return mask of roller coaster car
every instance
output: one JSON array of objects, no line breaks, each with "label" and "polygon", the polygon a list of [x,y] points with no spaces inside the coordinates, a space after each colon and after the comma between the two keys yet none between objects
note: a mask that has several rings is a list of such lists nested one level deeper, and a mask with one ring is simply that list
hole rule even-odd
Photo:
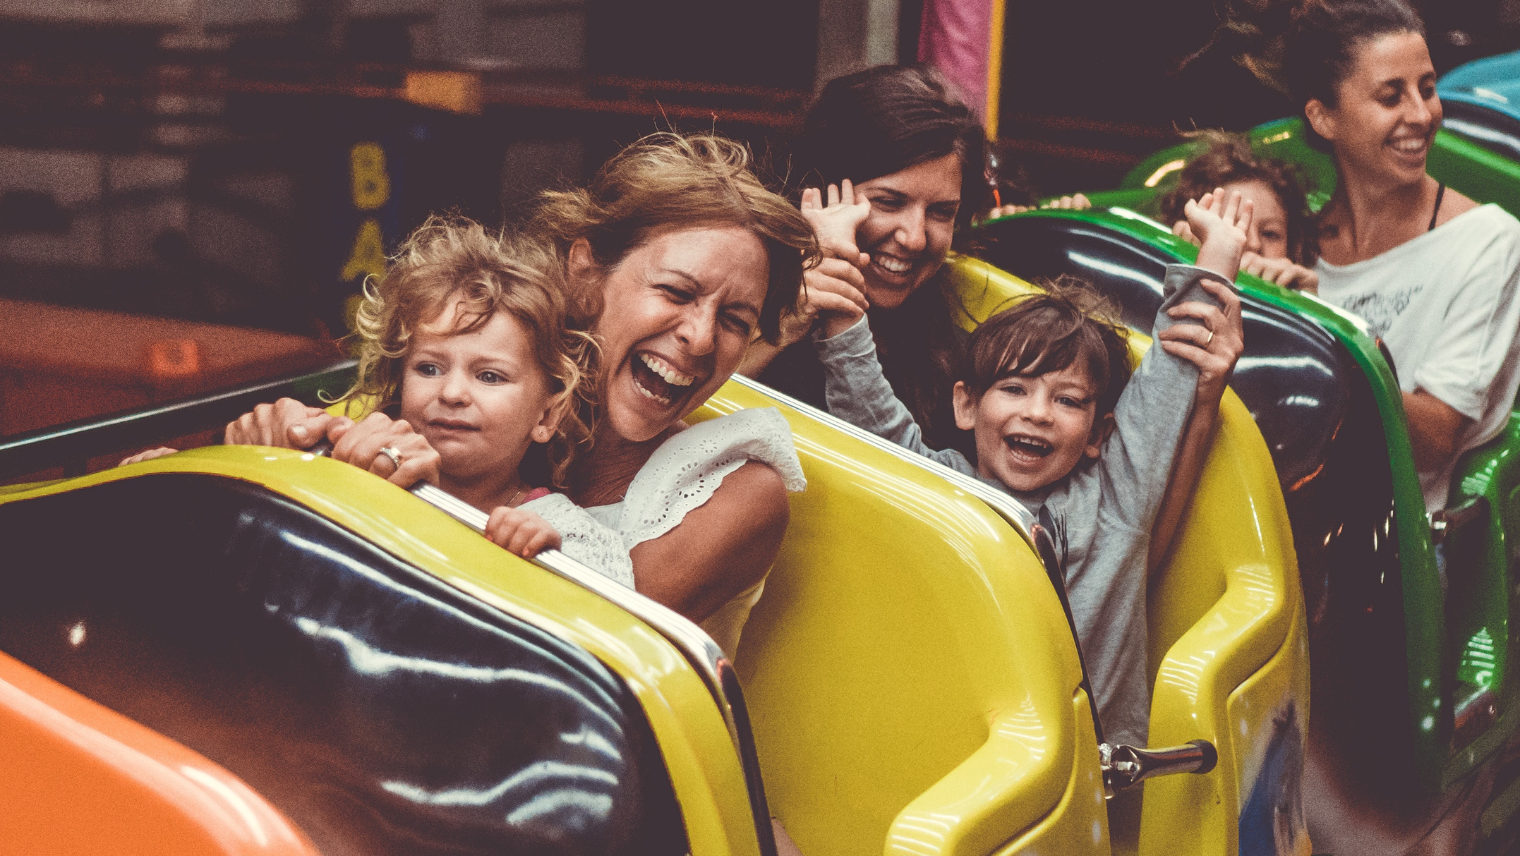
[{"label": "roller coaster car", "polygon": [[[1358,319],[1312,297],[1278,288],[1241,275],[1246,347],[1231,384],[1255,419],[1272,453],[1289,513],[1309,616],[1312,659],[1311,774],[1315,797],[1398,837],[1431,827],[1474,792],[1493,792],[1479,824],[1490,853],[1512,846],[1514,809],[1520,786],[1512,760],[1520,707],[1513,661],[1517,642],[1508,629],[1520,597],[1515,578],[1520,517],[1520,412],[1496,439],[1464,456],[1455,470],[1448,510],[1428,519],[1415,474],[1399,388],[1386,354]],[[1072,273],[1088,280],[1121,306],[1128,325],[1148,324],[1160,304],[1164,265],[1196,258],[1196,248],[1126,207],[1080,212],[1039,211],[989,222],[978,231],[979,256],[1028,279]],[[1151,206],[1189,153],[1180,147],[1158,154],[1133,172],[1124,189],[1097,196],[1096,205]],[[1502,166],[1493,155],[1443,133],[1431,169],[1460,153],[1476,155],[1465,171],[1451,170],[1452,180]],[[1301,125],[1283,121],[1252,132],[1260,145],[1278,157],[1301,148]],[[961,261],[961,293],[975,294],[977,272]],[[1435,546],[1444,542],[1448,571],[1445,591],[1436,568]],[[1329,162],[1310,161],[1311,172]]]},{"label": "roller coaster car", "polygon": [[[1306,688],[1304,625],[1283,510],[1265,447],[1239,404],[1230,405],[1196,505],[1153,603],[1152,646],[1158,652],[1152,739],[1217,746],[1217,765],[1196,745],[1167,756],[1116,751],[1107,768],[1108,786],[1189,765],[1207,772],[1149,780],[1142,815],[1119,813],[1111,841],[1103,760],[1048,538],[1005,496],[736,380],[696,416],[776,404],[791,422],[810,488],[793,499],[791,527],[733,668],[694,624],[554,553],[530,563],[497,549],[463,524],[481,517],[426,488],[412,495],[357,469],[305,453],[249,447],[205,448],[61,482],[1,488],[0,720],[26,719],[46,754],[4,730],[0,747],[0,853],[73,852],[349,853],[773,854],[769,815],[776,814],[806,853],[1307,853],[1297,800]],[[159,414],[0,443],[0,474],[32,471],[53,451],[97,455],[113,431],[141,438]],[[237,397],[205,402],[201,422],[220,422],[246,405]],[[75,787],[50,785],[52,769],[80,770]],[[127,834],[161,816],[157,839]]]},{"label": "roller coaster car", "polygon": [[1440,79],[1437,90],[1444,109],[1443,127],[1454,134],[1477,144],[1513,162],[1520,163],[1520,74],[1520,51],[1474,61],[1451,71]]}]

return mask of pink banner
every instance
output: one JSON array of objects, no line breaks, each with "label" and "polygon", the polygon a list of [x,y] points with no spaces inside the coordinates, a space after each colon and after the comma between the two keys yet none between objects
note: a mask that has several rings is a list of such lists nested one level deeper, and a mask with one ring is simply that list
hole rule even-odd
[{"label": "pink banner", "polygon": [[957,88],[964,99],[983,119],[988,116],[988,81],[994,0],[924,0],[918,54],[919,61],[937,68]]}]

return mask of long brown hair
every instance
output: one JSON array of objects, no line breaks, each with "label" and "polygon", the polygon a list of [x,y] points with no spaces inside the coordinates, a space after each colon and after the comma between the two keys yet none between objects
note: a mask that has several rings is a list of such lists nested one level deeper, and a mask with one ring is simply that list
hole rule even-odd
[{"label": "long brown hair", "polygon": [[[809,111],[795,161],[797,187],[867,181],[954,153],[961,165],[961,200],[955,223],[954,247],[962,248],[969,239],[971,218],[990,208],[991,188],[987,179],[986,136],[976,116],[937,72],[920,66],[885,65],[830,80]],[[970,439],[954,425],[951,392],[961,347],[954,309],[962,303],[943,268],[893,310],[871,310],[870,321],[886,377],[924,430],[926,441],[932,446],[973,448]]]}]

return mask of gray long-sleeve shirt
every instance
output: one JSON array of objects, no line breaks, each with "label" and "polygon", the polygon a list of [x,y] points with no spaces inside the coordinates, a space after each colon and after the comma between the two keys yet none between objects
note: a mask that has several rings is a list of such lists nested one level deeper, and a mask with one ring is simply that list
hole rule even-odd
[{"label": "gray long-sleeve shirt", "polygon": [[[1116,404],[1116,429],[1105,442],[1099,459],[1034,492],[1013,491],[991,478],[979,476],[974,465],[956,450],[934,450],[923,443],[919,429],[882,374],[870,331],[864,319],[845,332],[816,342],[824,368],[828,411],[861,428],[1009,493],[1036,514],[1045,507],[1055,524],[1058,549],[1064,544],[1064,571],[1072,610],[1105,736],[1109,742],[1145,746],[1148,727],[1146,568],[1150,531],[1160,507],[1192,407],[1199,372],[1194,365],[1153,346],[1145,355]],[[1220,275],[1188,265],[1170,265],[1165,276],[1166,299],[1156,317],[1153,335],[1177,323],[1165,311],[1184,300],[1219,305],[1198,283],[1202,278],[1225,281]]]}]

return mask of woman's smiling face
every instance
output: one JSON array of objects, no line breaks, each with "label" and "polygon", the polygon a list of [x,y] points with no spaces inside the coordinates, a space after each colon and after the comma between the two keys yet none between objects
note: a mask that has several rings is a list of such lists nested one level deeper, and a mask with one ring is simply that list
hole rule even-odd
[{"label": "woman's smiling face", "polygon": [[[706,401],[736,370],[758,322],[770,279],[768,258],[759,237],[741,226],[665,231],[629,252],[602,280],[603,307],[594,329],[602,347],[601,410],[613,433],[633,443],[654,439]],[[571,253],[572,276],[584,254],[579,244]]]},{"label": "woman's smiling face", "polygon": [[962,166],[959,155],[951,154],[855,185],[857,195],[864,195],[872,207],[869,215],[857,230],[858,248],[872,257],[864,271],[865,295],[873,308],[893,309],[938,271],[950,247],[961,198]]},{"label": "woman's smiling face", "polygon": [[1436,75],[1425,40],[1416,32],[1381,35],[1361,43],[1353,52],[1354,64],[1336,91],[1338,102],[1333,108],[1315,100],[1306,109],[1316,130],[1333,143],[1339,161],[1361,172],[1385,176],[1390,183],[1407,184],[1424,179],[1427,153],[1444,114],[1436,91]]}]

